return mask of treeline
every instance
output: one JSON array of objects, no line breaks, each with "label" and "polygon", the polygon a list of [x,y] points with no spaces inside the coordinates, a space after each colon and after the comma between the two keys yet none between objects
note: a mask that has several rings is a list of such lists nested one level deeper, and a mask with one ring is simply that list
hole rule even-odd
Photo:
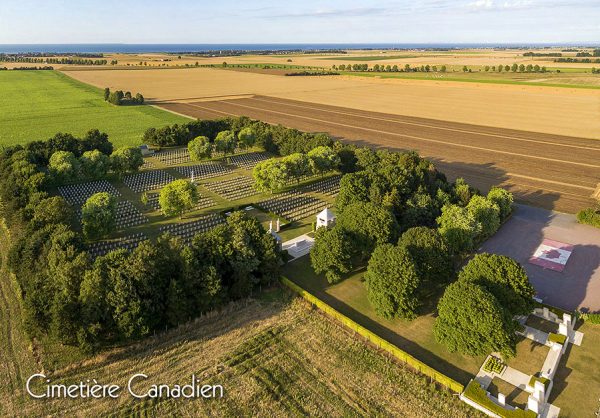
[{"label": "treeline", "polygon": [[159,147],[185,145],[193,139],[200,136],[207,137],[212,143],[221,131],[230,131],[237,135],[243,128],[251,128],[255,139],[255,144],[276,155],[287,155],[300,152],[305,153],[319,146],[332,146],[333,142],[328,135],[321,133],[308,133],[279,125],[275,126],[260,121],[252,120],[246,117],[237,117],[233,118],[224,118],[213,120],[199,120],[180,125],[177,124],[160,128],[150,128],[143,135],[143,142]]},{"label": "treeline", "polygon": [[[18,71],[37,70],[53,70],[55,69],[51,66],[41,66],[39,67],[35,66],[31,67],[27,67],[23,66],[25,67],[15,67],[10,70]],[[5,67],[2,69],[7,70],[9,69]]]},{"label": "treeline", "polygon": [[327,76],[340,75],[340,73],[339,72],[331,71],[303,71],[301,72],[296,72],[286,73],[285,76]]},{"label": "treeline", "polygon": [[[548,71],[546,67],[537,65],[527,64],[529,65],[521,64],[517,64],[515,63],[510,66],[509,65],[505,65],[491,66],[487,65],[483,68],[485,72],[503,72],[519,72],[524,73],[539,72],[544,73]],[[464,72],[469,71],[466,66],[462,68]]]},{"label": "treeline", "polygon": [[587,58],[580,59],[576,58],[572,58],[568,57],[570,58],[561,58],[554,60],[554,62],[569,63],[600,63],[600,58],[595,59]]},{"label": "treeline", "polygon": [[110,103],[118,106],[123,105],[140,105],[144,104],[144,98],[142,94],[137,92],[133,97],[130,91],[125,92],[118,90],[111,92],[109,87],[104,89],[104,100]]},{"label": "treeline", "polygon": [[175,326],[230,300],[248,296],[255,288],[272,282],[278,275],[280,256],[275,242],[258,221],[236,212],[228,218],[227,223],[196,237],[189,249],[171,236],[163,235],[156,242],[144,241],[131,254],[125,250],[114,251],[93,261],[86,250],[81,233],[73,228],[76,222],[71,208],[62,197],[47,194],[53,176],[45,162],[49,155],[64,152],[83,155],[97,138],[104,154],[113,147],[106,144],[104,135],[95,133],[85,138],[73,140],[71,136],[59,135],[46,142],[39,141],[33,145],[8,147],[0,153],[0,212],[10,229],[12,246],[8,252],[7,265],[15,275],[21,293],[25,328],[31,337],[46,335],[60,343],[77,345],[86,350],[93,350],[105,344],[141,337],[170,326]]},{"label": "treeline", "polygon": [[446,72],[448,68],[444,65],[439,66],[424,65],[412,67],[410,64],[406,64],[402,67],[395,65],[390,65],[376,64],[372,67],[369,67],[369,64],[364,63],[362,64],[347,64],[333,65],[332,70],[346,71],[369,72],[441,72]]},{"label": "treeline", "polygon": [[530,57],[560,57],[564,54],[560,53],[542,53],[530,52],[526,52],[522,54],[525,57],[529,56]]},{"label": "treeline", "polygon": [[[64,64],[87,65],[108,65],[108,60],[104,59],[74,58],[72,57],[64,57],[60,58],[56,57],[51,57],[43,58],[37,57],[0,54],[0,61],[4,62],[44,64]],[[116,64],[117,60],[112,60],[111,64]]]}]

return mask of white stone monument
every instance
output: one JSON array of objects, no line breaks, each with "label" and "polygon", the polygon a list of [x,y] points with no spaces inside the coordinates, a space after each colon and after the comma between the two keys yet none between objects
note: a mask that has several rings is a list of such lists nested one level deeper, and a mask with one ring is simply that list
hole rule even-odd
[{"label": "white stone monument", "polygon": [[317,215],[316,229],[320,228],[321,227],[330,227],[335,225],[336,217],[333,213],[329,208],[325,208],[324,210]]}]

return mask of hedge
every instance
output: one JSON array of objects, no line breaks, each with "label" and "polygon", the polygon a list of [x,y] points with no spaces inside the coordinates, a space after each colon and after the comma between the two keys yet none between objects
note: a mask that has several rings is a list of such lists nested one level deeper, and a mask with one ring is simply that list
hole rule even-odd
[{"label": "hedge", "polygon": [[600,228],[600,210],[596,210],[593,208],[589,208],[582,210],[577,213],[577,219],[579,223],[584,224],[590,225],[595,227]]},{"label": "hedge", "polygon": [[461,393],[464,389],[464,385],[441,373],[372,332],[339,312],[315,296],[300,287],[285,277],[280,277],[281,283],[300,295],[309,302],[317,307],[331,317],[339,321],[347,327],[356,332],[378,347],[384,350],[399,360],[409,365],[421,373],[431,378],[442,385],[457,393]]},{"label": "hedge", "polygon": [[566,336],[561,334],[551,333],[550,333],[548,337],[548,341],[559,344],[564,345],[564,344],[566,340]]},{"label": "hedge", "polygon": [[536,375],[530,377],[529,386],[534,387],[535,387],[535,382],[538,381],[539,381],[545,386],[546,390],[547,390],[550,383],[550,380],[547,378],[539,376],[534,376]]},{"label": "hedge", "polygon": [[600,325],[600,313],[579,313],[579,317],[583,319],[586,322],[588,322],[592,324]]},{"label": "hedge", "polygon": [[471,380],[463,394],[463,396],[481,406],[489,411],[506,418],[536,418],[537,414],[530,410],[515,409],[511,410],[503,407],[495,403],[487,396],[487,392],[483,389],[477,381]]}]

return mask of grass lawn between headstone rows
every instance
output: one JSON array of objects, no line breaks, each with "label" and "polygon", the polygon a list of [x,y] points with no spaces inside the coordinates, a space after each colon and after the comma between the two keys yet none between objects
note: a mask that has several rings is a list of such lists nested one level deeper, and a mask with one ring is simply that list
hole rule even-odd
[{"label": "grass lawn between headstone rows", "polygon": [[[432,367],[465,385],[478,371],[485,358],[479,356],[473,357],[448,352],[445,346],[436,342],[432,330],[435,316],[433,307],[437,304],[437,299],[428,301],[424,313],[412,321],[398,319],[387,320],[376,315],[367,298],[365,285],[363,281],[364,269],[355,271],[339,284],[329,285],[323,276],[315,274],[310,264],[310,257],[306,256],[290,262],[284,268],[284,276],[325,302],[343,314]],[[570,417],[591,416],[600,409],[600,354],[600,325],[584,324],[578,328],[585,335],[581,346],[570,345],[562,359],[554,380],[554,386],[549,401],[561,408],[561,416]],[[546,346],[521,337],[517,344],[517,356],[507,361],[508,365],[527,374],[534,374],[541,370],[548,351]],[[526,396],[518,389],[508,392],[506,387],[501,387],[503,381],[499,380],[499,384],[490,388],[491,392],[499,390],[506,395],[509,400],[513,398],[519,405],[527,401]]]},{"label": "grass lawn between headstone rows", "polygon": [[[108,241],[138,233],[143,233],[150,239],[158,237],[161,233],[158,228],[166,225],[192,222],[203,216],[213,213],[218,213],[229,210],[241,210],[260,201],[276,197],[277,193],[273,194],[257,192],[253,195],[241,199],[229,200],[206,188],[204,184],[222,181],[241,176],[252,177],[252,171],[231,166],[233,171],[223,175],[205,179],[195,179],[200,197],[208,197],[214,201],[215,205],[207,208],[197,209],[185,212],[182,217],[174,216],[168,217],[150,206],[145,206],[141,201],[142,193],[136,193],[126,186],[122,180],[114,176],[109,177],[109,181],[120,193],[119,201],[130,201],[147,218],[149,222],[116,231],[108,237],[102,239],[99,241]],[[283,241],[308,233],[312,231],[312,224],[316,219],[316,213],[292,223],[280,217],[282,228],[279,234]],[[154,157],[145,158],[154,165],[146,171],[163,170],[176,179],[187,178],[177,171],[176,167],[206,163],[206,161],[195,161],[171,166],[167,166]],[[252,211],[246,211],[249,215],[257,218],[267,230],[272,219],[274,229],[278,215],[267,213],[255,207]],[[291,185],[282,191],[300,188],[306,185],[330,176],[311,178],[298,184]],[[332,207],[335,199],[321,193],[304,192],[328,203]],[[212,160],[222,162],[223,158],[216,158]],[[150,190],[156,194],[160,189]],[[52,192],[58,194],[57,189]]]}]

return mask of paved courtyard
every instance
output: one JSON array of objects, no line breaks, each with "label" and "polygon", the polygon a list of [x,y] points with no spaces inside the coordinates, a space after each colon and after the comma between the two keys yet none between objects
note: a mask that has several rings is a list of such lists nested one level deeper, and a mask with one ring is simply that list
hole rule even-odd
[{"label": "paved courtyard", "polygon": [[[516,205],[515,212],[509,221],[499,230],[497,234],[483,244],[479,251],[501,254],[514,258],[525,268],[537,292],[537,296],[547,303],[565,309],[580,309],[592,312],[600,311],[600,229],[578,224],[575,216],[522,205]],[[529,263],[530,259],[545,238],[573,245],[572,253],[563,271],[559,272]]]}]

